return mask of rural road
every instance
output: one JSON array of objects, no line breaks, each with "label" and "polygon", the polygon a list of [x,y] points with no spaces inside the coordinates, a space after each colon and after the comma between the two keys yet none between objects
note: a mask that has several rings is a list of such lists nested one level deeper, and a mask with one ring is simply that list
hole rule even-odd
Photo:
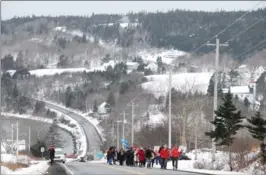
[{"label": "rural road", "polygon": [[44,101],[44,102],[48,108],[59,111],[65,115],[67,115],[70,117],[71,117],[77,121],[83,129],[85,133],[87,141],[87,152],[100,151],[100,148],[102,144],[102,141],[100,136],[93,124],[91,123],[86,119],[82,116],[80,115],[65,109],[61,107]]},{"label": "rural road", "polygon": [[[201,175],[203,174],[180,171],[167,170],[163,170],[156,168],[151,169],[135,167],[131,167],[115,165],[108,165],[107,163],[101,162],[102,163],[96,162],[98,163],[90,162],[80,162],[74,161],[76,162],[70,162],[60,166],[61,165],[54,165],[50,167],[48,171],[48,175],[160,175],[164,174],[171,175],[176,175],[180,174],[185,175]],[[64,168],[67,167],[68,171]]]}]

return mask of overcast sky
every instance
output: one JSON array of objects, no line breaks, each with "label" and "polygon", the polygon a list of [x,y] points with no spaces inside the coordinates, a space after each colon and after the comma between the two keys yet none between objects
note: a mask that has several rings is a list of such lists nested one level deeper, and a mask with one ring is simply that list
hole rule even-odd
[{"label": "overcast sky", "polygon": [[[37,16],[42,15],[49,15],[53,16],[64,15],[91,15],[92,12],[97,13],[126,13],[130,11],[138,12],[143,10],[148,11],[165,11],[173,9],[183,9],[198,10],[209,11],[224,10],[228,11],[235,10],[249,10],[256,5],[259,1],[77,1],[25,1],[2,1],[2,6],[1,8],[2,20],[9,19],[15,16],[24,16],[33,15],[33,14]],[[263,2],[255,8],[261,7],[265,7],[265,2]]]}]

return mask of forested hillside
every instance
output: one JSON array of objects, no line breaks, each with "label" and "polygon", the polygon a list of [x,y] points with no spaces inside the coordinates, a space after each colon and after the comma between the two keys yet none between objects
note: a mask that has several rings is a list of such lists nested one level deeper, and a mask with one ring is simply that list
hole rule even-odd
[{"label": "forested hillside", "polygon": [[[202,45],[209,39],[234,22],[238,18],[245,14],[245,11],[231,12],[220,11],[216,12],[188,11],[182,10],[176,10],[174,11],[150,13],[145,12],[135,13],[128,13],[127,15],[103,14],[94,14],[88,17],[82,16],[36,17],[13,18],[2,23],[2,33],[7,34],[18,35],[20,31],[31,32],[28,36],[36,34],[47,34],[50,29],[57,26],[65,26],[71,29],[78,29],[87,34],[99,39],[106,41],[116,41],[116,43],[124,48],[143,43],[153,46],[166,48],[173,47],[179,50],[190,52]],[[237,56],[241,54],[246,50],[266,39],[266,31],[265,33],[266,23],[264,19],[266,13],[266,9],[259,9],[248,14],[219,36],[221,42],[225,42],[233,38],[229,43],[230,47],[221,50],[221,52],[228,52],[234,55],[238,59],[242,58]],[[203,47],[196,52],[201,52],[205,53],[214,49],[211,47]],[[238,37],[234,37],[260,19],[261,20],[256,24]],[[36,26],[36,21],[40,22]]]}]

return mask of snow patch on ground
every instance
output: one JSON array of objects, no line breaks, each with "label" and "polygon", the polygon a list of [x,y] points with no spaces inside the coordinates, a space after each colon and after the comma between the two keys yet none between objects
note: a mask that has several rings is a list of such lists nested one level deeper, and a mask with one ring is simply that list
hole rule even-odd
[{"label": "snow patch on ground", "polygon": [[163,49],[151,48],[153,49],[148,49],[139,51],[137,54],[137,55],[142,57],[143,60],[147,62],[147,61],[156,62],[157,58],[160,57],[162,58],[162,62],[167,63],[165,64],[170,64],[173,60],[177,59],[177,58],[186,54],[185,52],[173,49],[168,50],[164,49]]},{"label": "snow patch on ground", "polygon": [[[38,69],[29,71],[31,76],[32,75],[37,77],[48,76],[52,76],[57,74],[70,73],[78,73],[87,72],[101,71],[105,71],[109,65],[110,66],[113,68],[118,63],[112,60],[107,63],[105,63],[101,66],[90,69],[84,68],[60,68],[42,69]],[[10,76],[13,76],[16,71],[17,70],[9,70],[6,72],[10,74]]]},{"label": "snow patch on ground", "polygon": [[[227,159],[228,155],[227,153],[221,151],[217,151],[216,155],[217,161],[215,164],[219,163],[219,166],[223,166],[225,167],[224,170],[213,170],[201,169],[197,169],[195,168],[195,164],[197,164],[197,162],[201,162],[203,161],[211,166],[212,166],[211,158],[211,154],[210,149],[198,149],[197,154],[197,160],[195,160],[195,150],[193,150],[185,155],[192,159],[190,160],[179,160],[178,163],[178,170],[185,171],[193,172],[198,173],[210,174],[215,175],[243,175],[246,173],[234,172],[227,171],[224,162]],[[167,169],[173,169],[172,163],[170,160],[167,164]],[[160,168],[160,165],[155,165],[155,168]]]},{"label": "snow patch on ground", "polygon": [[148,123],[154,125],[162,123],[165,118],[165,115],[162,113],[160,112],[156,114],[150,114],[149,118],[150,116],[150,118]]},{"label": "snow patch on ground", "polygon": [[[183,92],[187,92],[191,91],[192,92],[196,92],[196,91],[200,93],[206,94],[209,83],[210,77],[211,79],[212,73],[210,72],[204,72],[202,73],[181,73],[173,74],[172,77],[172,87],[179,91]],[[146,76],[147,80],[149,81],[142,84],[142,88],[149,92],[153,93],[157,98],[161,95],[166,95],[168,91],[169,77],[170,76],[166,74],[163,74],[159,75],[154,75]]]},{"label": "snow patch on ground", "polygon": [[3,175],[9,175],[13,174],[20,175],[27,175],[31,174],[38,175],[42,175],[46,172],[49,167],[47,161],[37,161],[31,160],[28,156],[24,155],[19,155],[17,160],[16,155],[9,154],[3,154],[1,155],[2,159],[2,162],[7,163],[15,163],[17,162],[29,165],[29,167],[25,168],[18,169],[14,171],[11,170],[4,166],[3,165],[1,171]]}]

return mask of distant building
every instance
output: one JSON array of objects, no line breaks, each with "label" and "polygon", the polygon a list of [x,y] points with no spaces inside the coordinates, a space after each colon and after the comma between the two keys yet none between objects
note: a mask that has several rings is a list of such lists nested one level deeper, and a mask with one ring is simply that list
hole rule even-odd
[{"label": "distant building", "polygon": [[126,63],[127,67],[127,70],[131,72],[132,71],[137,70],[137,69],[139,65],[139,63],[135,62],[128,62]]},{"label": "distant building", "polygon": [[229,89],[235,99],[236,95],[240,101],[244,101],[244,100],[246,97],[251,104],[254,102],[255,99],[255,107],[256,107],[260,106],[260,102],[257,101],[253,94],[251,90],[252,90],[251,84],[250,86],[231,86],[228,88],[224,88],[222,89],[223,93],[228,93]]},{"label": "distant building", "polygon": [[158,67],[157,63],[153,62],[152,62],[148,63],[148,65],[144,68],[147,69],[151,69],[152,72],[157,72]]},{"label": "distant building", "polygon": [[249,69],[248,66],[243,64],[243,65],[240,66],[235,70],[239,72],[239,74],[242,74],[249,73]]}]

